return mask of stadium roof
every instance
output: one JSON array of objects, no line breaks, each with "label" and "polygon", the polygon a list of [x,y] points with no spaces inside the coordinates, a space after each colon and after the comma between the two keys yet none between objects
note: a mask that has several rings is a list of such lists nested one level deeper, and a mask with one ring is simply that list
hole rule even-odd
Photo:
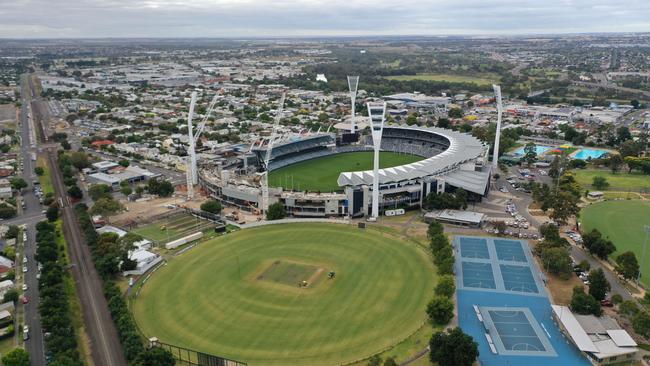
[{"label": "stadium roof", "polygon": [[[395,167],[382,169],[378,170],[379,180],[380,184],[416,179],[433,175],[442,174],[446,171],[468,161],[479,157],[485,154],[486,146],[479,140],[471,135],[446,129],[432,127],[428,128],[402,125],[403,126],[388,126],[383,129],[400,129],[416,131],[419,133],[428,133],[442,136],[449,140],[450,144],[449,148],[443,152],[432,157],[413,163]],[[337,181],[339,186],[371,185],[373,181],[374,177],[372,169],[367,171],[345,172],[341,173]]]}]

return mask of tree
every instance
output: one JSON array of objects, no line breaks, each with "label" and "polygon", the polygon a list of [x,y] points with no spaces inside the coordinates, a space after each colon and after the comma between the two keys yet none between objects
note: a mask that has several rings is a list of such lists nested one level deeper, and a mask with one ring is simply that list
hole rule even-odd
[{"label": "tree", "polygon": [[450,298],[452,297],[455,291],[455,286],[454,279],[452,275],[444,275],[440,277],[440,278],[435,288],[435,294],[439,296],[444,296]]},{"label": "tree", "polygon": [[624,278],[628,279],[636,279],[639,274],[639,265],[637,259],[635,255],[632,251],[628,251],[619,255],[616,259],[617,265],[617,270]]},{"label": "tree", "polygon": [[532,142],[527,143],[524,148],[524,153],[523,160],[527,162],[528,166],[529,166],[534,163],[537,159],[536,145]]},{"label": "tree", "polygon": [[434,333],[429,343],[430,353],[430,361],[439,365],[452,366],[471,366],[479,355],[478,345],[470,335],[463,333],[461,329],[457,327],[445,332],[438,332]]},{"label": "tree", "polygon": [[174,366],[176,362],[174,358],[170,352],[162,348],[158,347],[152,347],[139,355],[134,363],[137,366]]},{"label": "tree", "polygon": [[34,173],[38,176],[42,176],[45,172],[44,168],[40,167],[35,167],[34,169]]},{"label": "tree", "polygon": [[431,237],[430,242],[430,249],[432,254],[436,257],[438,253],[442,250],[442,248],[446,247],[450,245],[448,239],[442,232]]},{"label": "tree", "polygon": [[81,199],[83,196],[83,192],[76,184],[72,186],[67,190],[68,195],[73,198],[77,199]]},{"label": "tree", "polygon": [[373,355],[373,356],[369,358],[367,365],[368,366],[381,366],[382,360],[380,356],[378,355]]},{"label": "tree", "polygon": [[642,336],[647,338],[650,337],[650,315],[645,311],[640,311],[633,317],[632,321],[632,325],[635,332]]},{"label": "tree", "polygon": [[444,232],[444,228],[442,224],[437,221],[433,220],[429,225],[427,231],[427,237],[430,239],[436,235],[441,234]]},{"label": "tree", "polygon": [[130,161],[125,159],[122,159],[117,163],[121,166],[125,168],[129,166],[130,165]]},{"label": "tree", "polygon": [[451,118],[461,118],[463,117],[463,113],[461,109],[459,108],[451,108],[448,112],[448,117]]},{"label": "tree", "polygon": [[200,209],[203,211],[215,214],[219,214],[222,210],[222,206],[220,202],[216,200],[211,199],[201,204]]},{"label": "tree", "polygon": [[562,247],[549,247],[542,250],[541,259],[545,269],[554,274],[560,275],[561,277],[568,278],[572,270],[571,265],[572,261],[569,252],[566,248]]},{"label": "tree", "polygon": [[599,302],[591,295],[584,292],[583,286],[577,286],[573,288],[573,293],[570,306],[573,311],[578,314],[587,315],[592,314],[596,316],[600,316],[602,314],[602,310]]},{"label": "tree", "polygon": [[623,299],[621,295],[617,293],[611,295],[611,302],[615,305],[622,303]]},{"label": "tree", "polygon": [[96,201],[92,207],[89,212],[93,215],[109,216],[119,212],[123,210],[124,208],[122,204],[110,197],[104,197]]},{"label": "tree", "polygon": [[10,225],[8,228],[7,232],[5,234],[5,238],[8,239],[12,239],[17,238],[20,231],[20,229],[18,226],[14,225]]},{"label": "tree", "polygon": [[79,151],[75,152],[70,153],[70,162],[73,166],[79,170],[81,170],[89,166],[90,166],[90,162],[86,153]]},{"label": "tree", "polygon": [[148,192],[152,194],[157,195],[161,197],[167,197],[171,196],[174,192],[174,186],[169,181],[164,179],[160,180],[157,178],[153,178],[148,181],[147,188]]},{"label": "tree", "polygon": [[599,301],[605,299],[607,293],[611,288],[610,283],[608,282],[602,269],[598,268],[589,272],[588,278],[589,282],[589,294]]},{"label": "tree", "polygon": [[594,176],[592,182],[592,186],[597,189],[599,190],[603,190],[610,186],[606,178],[602,176]]},{"label": "tree", "polygon": [[579,198],[567,191],[562,190],[557,193],[552,206],[553,210],[549,217],[556,222],[563,225],[567,223],[569,218],[579,213],[580,209],[578,206]]},{"label": "tree", "polygon": [[7,291],[6,291],[3,297],[3,303],[10,302],[14,302],[18,301],[19,297],[19,293],[17,289],[16,289],[13,288]]},{"label": "tree", "polygon": [[129,196],[133,191],[133,189],[131,187],[127,186],[123,186],[122,188],[121,186],[120,192],[125,196]]},{"label": "tree", "polygon": [[432,300],[428,304],[426,308],[426,312],[428,316],[431,323],[439,325],[444,325],[448,323],[454,316],[454,305],[451,299],[444,296],[434,296]]},{"label": "tree", "polygon": [[267,220],[277,220],[282,219],[286,217],[286,211],[284,206],[281,202],[276,202],[276,203],[269,205],[269,207],[266,216],[267,216]]},{"label": "tree", "polygon": [[29,366],[30,364],[29,357],[29,353],[25,349],[21,348],[15,348],[2,356],[2,364],[5,366]]},{"label": "tree", "polygon": [[19,191],[28,186],[27,182],[22,178],[20,177],[14,177],[10,179],[10,182],[12,189]]},{"label": "tree", "polygon": [[618,154],[614,154],[609,158],[608,162],[608,165],[610,168],[613,174],[616,174],[620,169],[624,162],[623,158]]},{"label": "tree", "polygon": [[394,358],[395,357],[389,357],[384,361],[383,366],[398,366],[398,364]]},{"label": "tree", "polygon": [[630,105],[632,105],[634,109],[639,109],[641,104],[638,99],[634,99],[630,101]]},{"label": "tree", "polygon": [[48,208],[46,212],[46,217],[49,222],[54,222],[58,219],[59,215],[59,208],[58,204],[54,204],[49,207]]}]

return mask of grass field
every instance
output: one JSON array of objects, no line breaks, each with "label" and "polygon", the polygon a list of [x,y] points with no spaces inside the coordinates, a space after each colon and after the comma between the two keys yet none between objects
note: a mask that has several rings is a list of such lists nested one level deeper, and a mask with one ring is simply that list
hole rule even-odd
[{"label": "grass field", "polygon": [[[631,249],[636,255],[640,263],[643,250],[643,246],[645,238],[644,225],[650,225],[650,202],[630,200],[623,201],[609,201],[593,204],[582,209],[580,216],[583,232],[590,231],[594,228],[598,229],[603,235],[608,237],[613,241],[617,248],[616,255]],[[647,285],[650,285],[650,260],[646,260],[645,265],[641,269],[642,273],[646,273],[645,280],[642,276],[642,282]]]},{"label": "grass field", "polygon": [[[271,172],[269,176],[269,186],[280,187],[287,189],[317,191],[328,192],[340,190],[337,181],[340,173],[348,171],[370,170],[373,166],[373,152],[352,152],[333,155],[306,161],[291,165]],[[406,154],[401,154],[390,152],[380,152],[380,168],[387,168],[406,164],[421,160],[422,157]]]},{"label": "grass field", "polygon": [[607,189],[609,190],[622,191],[637,191],[650,190],[650,176],[635,172],[631,174],[621,171],[616,174],[612,174],[610,170],[589,169],[577,169],[573,171],[577,180],[583,187],[593,189],[591,184],[595,176],[601,176],[605,177],[610,185]]},{"label": "grass field", "polygon": [[398,75],[385,77],[388,79],[404,81],[412,80],[433,81],[445,81],[455,83],[475,83],[479,85],[489,85],[499,81],[499,77],[496,75],[471,76],[448,74],[437,74],[425,73],[427,74],[407,75]]},{"label": "grass field", "polygon": [[[147,281],[132,307],[138,325],[148,337],[155,336],[162,341],[246,362],[250,365],[332,365],[350,362],[373,354],[399,342],[416,331],[425,320],[425,308],[433,293],[435,272],[430,258],[424,249],[383,232],[335,224],[300,223],[267,226],[243,230],[204,243],[178,257],[173,258]],[[299,287],[297,282],[303,280],[309,281],[308,287]],[[327,279],[328,271],[336,271],[335,279]],[[274,282],[264,275],[279,279]]]},{"label": "grass field", "polygon": [[136,228],[132,232],[157,243],[165,243],[200,231],[204,231],[213,228],[215,225],[206,220],[198,219],[188,214],[182,214],[173,216],[169,218]]}]

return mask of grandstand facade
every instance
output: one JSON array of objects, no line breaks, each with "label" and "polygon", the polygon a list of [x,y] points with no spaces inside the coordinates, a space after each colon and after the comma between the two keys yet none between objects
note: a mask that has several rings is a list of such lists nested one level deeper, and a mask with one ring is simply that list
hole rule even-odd
[{"label": "grandstand facade", "polygon": [[[379,170],[379,210],[421,206],[428,193],[452,192],[460,187],[466,190],[472,200],[478,200],[487,195],[490,178],[490,167],[487,160],[488,146],[470,135],[446,129],[405,126],[384,126],[381,150],[420,156],[424,159],[414,163]],[[292,217],[365,216],[371,213],[373,171],[342,172],[338,178],[339,191],[326,193],[318,192],[292,192],[277,188],[269,188],[270,203],[281,202]],[[223,170],[218,166],[201,172],[201,184],[212,196],[229,205],[233,205],[245,210],[257,210],[261,201],[260,176],[267,167],[247,168],[245,163],[236,169]],[[320,133],[307,136],[297,136],[275,144],[272,150],[268,170],[272,171],[296,163],[329,155],[357,151],[372,151],[372,138],[364,135],[359,144],[336,146],[336,134]],[[261,162],[266,151],[266,146],[251,149],[250,153]],[[250,161],[249,157],[244,156],[242,161]]]}]

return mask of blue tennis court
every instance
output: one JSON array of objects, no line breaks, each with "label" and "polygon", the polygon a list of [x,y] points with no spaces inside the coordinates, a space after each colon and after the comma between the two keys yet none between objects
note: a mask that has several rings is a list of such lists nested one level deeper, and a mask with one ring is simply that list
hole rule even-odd
[{"label": "blue tennis court", "polygon": [[492,265],[490,263],[474,262],[462,262],[462,268],[463,286],[466,287],[479,288],[496,289],[496,285],[492,269]]},{"label": "blue tennis court", "polygon": [[461,257],[466,258],[489,259],[489,253],[486,239],[480,238],[460,237],[460,245]]},{"label": "blue tennis court", "polygon": [[535,319],[527,308],[500,308],[490,307],[481,309],[481,313],[485,315],[487,332],[492,336],[495,345],[502,353],[513,355],[519,354],[524,355],[555,355],[555,352],[547,337],[542,330]]},{"label": "blue tennis court", "polygon": [[506,261],[527,262],[526,256],[523,250],[521,242],[512,240],[501,240],[495,239],[494,244],[498,259],[501,260]]},{"label": "blue tennis court", "polygon": [[530,293],[539,293],[536,283],[529,266],[523,266],[500,264],[500,269],[504,284],[505,290],[512,291]]}]

